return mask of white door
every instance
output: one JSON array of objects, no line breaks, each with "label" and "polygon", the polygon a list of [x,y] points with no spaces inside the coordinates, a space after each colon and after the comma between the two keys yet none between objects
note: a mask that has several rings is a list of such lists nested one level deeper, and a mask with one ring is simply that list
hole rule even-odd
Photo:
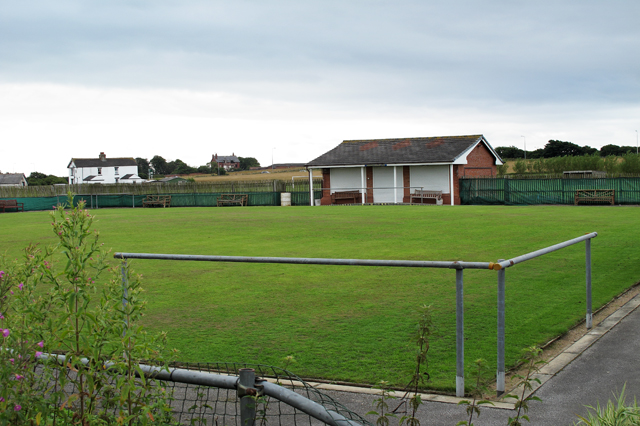
[{"label": "white door", "polygon": [[[394,168],[392,167],[373,167],[373,203],[394,203],[394,178],[393,174]],[[402,196],[402,191],[398,192],[400,199]]]}]

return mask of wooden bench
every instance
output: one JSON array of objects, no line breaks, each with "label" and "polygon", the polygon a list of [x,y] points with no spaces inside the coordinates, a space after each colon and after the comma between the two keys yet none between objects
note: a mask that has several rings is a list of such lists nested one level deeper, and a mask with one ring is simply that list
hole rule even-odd
[{"label": "wooden bench", "polygon": [[217,206],[232,205],[246,206],[248,199],[248,194],[222,194],[217,200]]},{"label": "wooden bench", "polygon": [[614,206],[614,202],[615,190],[613,189],[584,189],[580,190],[576,190],[574,204],[577,205],[581,202],[585,203],[600,202],[607,202]]},{"label": "wooden bench", "polygon": [[410,204],[414,204],[414,199],[420,200],[421,205],[425,199],[435,199],[438,205],[438,201],[442,202],[442,191],[428,190],[415,190],[413,194],[410,194]]},{"label": "wooden bench", "polygon": [[24,212],[24,203],[18,203],[17,200],[0,200],[0,209],[1,207],[3,214],[8,209],[14,209],[17,211],[16,212],[20,210]]},{"label": "wooden bench", "polygon": [[331,196],[331,204],[337,204],[337,200],[352,200],[354,204],[358,202],[358,200],[361,195],[360,191],[335,191]]},{"label": "wooden bench", "polygon": [[171,201],[171,195],[148,195],[143,202],[143,207],[159,206],[166,207],[170,207]]}]

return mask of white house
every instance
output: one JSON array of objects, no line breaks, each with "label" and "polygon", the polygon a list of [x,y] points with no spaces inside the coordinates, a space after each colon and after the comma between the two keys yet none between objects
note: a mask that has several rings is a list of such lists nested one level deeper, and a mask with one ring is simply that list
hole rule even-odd
[{"label": "white house", "polygon": [[0,186],[4,186],[19,187],[28,186],[28,184],[25,175],[22,173],[6,173],[4,174],[0,173]]},{"label": "white house", "polygon": [[132,157],[124,158],[113,158],[107,159],[105,153],[101,152],[98,158],[72,158],[68,166],[69,172],[69,184],[93,183],[100,184],[131,183],[142,183],[143,179],[138,176],[138,168],[136,160]]}]

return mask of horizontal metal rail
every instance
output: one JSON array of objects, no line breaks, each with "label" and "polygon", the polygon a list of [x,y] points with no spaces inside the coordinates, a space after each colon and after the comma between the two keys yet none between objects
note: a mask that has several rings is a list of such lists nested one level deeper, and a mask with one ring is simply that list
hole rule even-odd
[{"label": "horizontal metal rail", "polygon": [[[338,426],[348,425],[353,426],[361,426],[358,422],[348,419],[335,411],[329,410],[317,403],[282,386],[265,381],[256,381],[257,387],[264,388],[264,394],[283,402],[329,425]],[[223,375],[177,368],[164,368],[140,364],[137,367],[147,376],[158,380],[202,386],[206,386],[234,390],[238,390],[238,376]],[[66,365],[66,356],[42,353],[37,358],[41,360],[56,359],[60,365]],[[80,360],[85,366],[89,362],[85,357]],[[107,369],[114,363],[108,362],[103,365]]]},{"label": "horizontal metal rail", "polygon": [[597,232],[592,232],[579,237],[551,246],[526,254],[510,259],[502,261],[499,261],[493,264],[492,269],[497,270],[503,269],[528,260],[547,254],[572,245],[594,238],[598,235]]},{"label": "horizontal metal rail", "polygon": [[307,258],[271,257],[220,256],[198,255],[160,254],[144,253],[129,253],[119,252],[114,254],[114,258],[123,259],[147,259],[170,260],[195,261],[224,262],[259,263],[292,264],[342,265],[351,266],[407,267],[426,268],[463,269],[493,269],[495,263],[489,262],[440,261],[424,261],[390,260],[354,259]]},{"label": "horizontal metal rail", "polygon": [[496,262],[432,261],[352,259],[306,258],[227,256],[187,255],[139,253],[115,253],[113,257],[121,259],[145,259],[223,262],[292,264],[363,266],[390,267],[442,268],[456,270],[456,396],[460,397],[464,396],[464,318],[463,295],[463,269],[486,269],[498,271],[498,324],[497,328],[498,338],[498,354],[497,389],[499,394],[504,393],[505,311],[505,269],[512,266],[584,241],[586,245],[586,325],[590,330],[592,321],[591,294],[591,257],[590,240],[598,235],[596,231],[585,235],[526,254],[506,260],[501,259]]}]

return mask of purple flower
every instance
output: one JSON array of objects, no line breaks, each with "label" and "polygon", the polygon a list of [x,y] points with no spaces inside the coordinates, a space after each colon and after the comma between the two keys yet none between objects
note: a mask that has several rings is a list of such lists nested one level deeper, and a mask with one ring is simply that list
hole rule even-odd
[{"label": "purple flower", "polygon": [[41,341],[38,343],[36,344],[41,348],[45,347],[44,346],[44,342],[42,341]]},{"label": "purple flower", "polygon": [[0,271],[0,278],[2,278],[4,276],[5,272],[4,271]]},{"label": "purple flower", "polygon": [[23,289],[24,284],[22,283],[21,282],[18,286],[20,290],[24,290]]},{"label": "purple flower", "polygon": [[18,404],[17,403],[14,407],[14,411],[20,411],[22,407]]},{"label": "purple flower", "polygon": [[14,358],[10,358],[9,361],[12,363],[10,364],[14,364]]},{"label": "purple flower", "polygon": [[39,351],[36,351],[35,354],[36,358],[40,357],[41,355],[42,357],[43,352]]},{"label": "purple flower", "polygon": [[8,337],[10,333],[10,330],[9,329],[0,329],[1,330],[2,330],[2,333],[3,337]]},{"label": "purple flower", "polygon": [[24,376],[17,374],[15,376],[16,380],[20,380],[24,378]]}]

